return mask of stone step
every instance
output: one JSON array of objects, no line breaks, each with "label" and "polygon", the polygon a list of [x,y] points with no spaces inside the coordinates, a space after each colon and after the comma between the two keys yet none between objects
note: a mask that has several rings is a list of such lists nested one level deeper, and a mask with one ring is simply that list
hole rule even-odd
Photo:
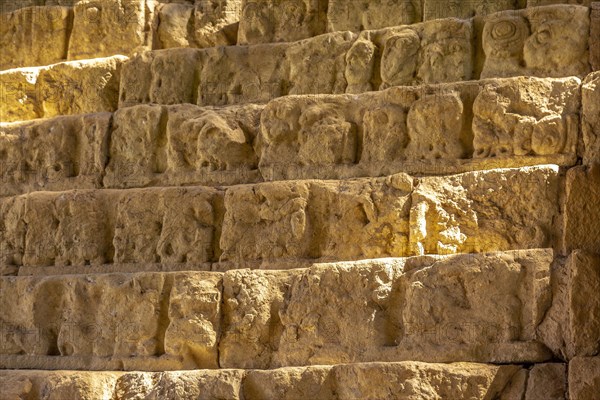
[{"label": "stone step", "polygon": [[[512,399],[542,400],[565,398],[567,387],[565,365],[557,363],[541,364],[530,367],[515,365],[501,366],[469,363],[451,364],[428,364],[416,362],[397,363],[371,363],[291,368],[264,371],[260,370],[205,370],[150,373],[134,372],[18,371],[14,370],[0,371],[0,388],[7,398],[28,398],[51,392],[56,398],[87,400],[105,398],[119,400],[136,398],[174,400],[226,399],[233,400],[335,400],[369,399],[374,400],[407,399],[444,399],[461,400],[501,398]],[[574,400],[589,399],[582,397],[570,398]]]},{"label": "stone step", "polygon": [[235,45],[237,41],[237,28],[241,7],[240,0],[221,0],[216,4],[202,0],[194,2],[165,4],[152,0],[97,0],[91,1],[75,0],[61,1],[22,2],[26,8],[13,9],[14,1],[0,3],[0,41],[3,51],[0,69],[46,65],[71,60],[91,59],[119,54],[128,56],[148,50],[175,47],[210,47],[218,45]]},{"label": "stone step", "polygon": [[600,278],[600,257],[578,251],[566,259],[554,258],[550,248],[467,255],[429,256],[314,264],[308,268],[289,270],[235,270],[224,272],[172,272],[0,277],[0,340],[0,368],[111,370],[172,370],[196,368],[274,368],[286,366],[327,365],[356,362],[393,361],[515,363],[537,363],[559,358],[566,360],[599,355],[600,334],[600,301],[596,296]]},{"label": "stone step", "polygon": [[[402,172],[424,175],[437,175],[498,168],[551,164],[573,166],[580,155],[590,162],[599,154],[600,125],[597,121],[595,99],[600,93],[594,74],[586,79],[582,108],[580,81],[576,78],[511,78],[415,87],[397,87],[378,92],[355,95],[290,96],[274,100],[265,105],[243,105],[219,107],[140,105],[121,109],[112,115],[108,113],[62,117],[36,122],[0,125],[0,167],[1,197],[39,190],[54,190],[189,185],[229,185],[293,179],[340,179],[383,176]],[[579,128],[581,115],[584,128]]]},{"label": "stone step", "polygon": [[[532,8],[522,11],[506,12],[490,15],[481,29],[474,27],[472,20],[442,19],[416,24],[360,33],[342,32],[330,33],[295,42],[201,49],[177,49],[149,52],[132,59],[124,66],[120,97],[120,107],[144,103],[218,105],[263,102],[289,94],[326,94],[357,93],[397,86],[454,82],[482,78],[506,77],[522,75],[544,77],[584,76],[591,71],[589,46],[590,16],[588,7],[562,5]],[[552,29],[552,38],[541,44],[535,38],[546,33],[545,29]],[[510,40],[497,36],[507,28]],[[549,28],[544,23],[549,20],[554,21]],[[311,73],[318,64],[319,74]]]},{"label": "stone step", "polygon": [[[584,76],[590,72],[589,41],[589,8],[579,6],[549,6],[489,16],[481,34],[476,34],[471,20],[442,19],[409,26],[389,28],[376,31],[363,31],[360,35],[349,32],[335,32],[296,42],[196,49],[182,48],[145,52],[125,63],[120,84],[119,107],[150,103],[167,104],[194,103],[200,105],[220,105],[263,102],[286,95],[359,93],[388,87],[453,82],[475,79],[526,75],[546,77]],[[125,58],[114,58],[61,63],[46,67],[7,70],[0,73],[0,87],[3,99],[0,117],[3,122],[17,121],[68,114],[107,111],[115,108],[112,85],[119,83],[119,65]],[[562,30],[554,34],[550,44],[532,46],[538,31],[522,32],[523,46],[511,51],[504,42],[496,43],[493,30],[505,27],[517,29],[549,19],[564,22]],[[526,54],[524,61],[520,62],[514,52]],[[483,52],[477,50],[481,36],[483,36]],[[312,74],[315,65],[319,65],[319,75]],[[409,57],[412,62],[399,62]],[[565,54],[565,46],[573,51]],[[406,53],[411,45],[415,50]],[[537,29],[545,29],[543,23]]]},{"label": "stone step", "polygon": [[197,368],[261,368],[380,361],[519,363],[545,362],[554,357],[537,331],[551,303],[550,269],[553,259],[552,250],[523,250],[511,252],[364,261],[316,265],[310,268],[287,271],[253,271],[152,273],[50,276],[46,277],[2,277],[0,294],[2,338],[0,368],[167,370]]},{"label": "stone step", "polygon": [[122,65],[128,58],[123,56],[116,56],[91,60],[65,62],[43,67],[19,68],[0,72],[0,122],[7,122],[29,120],[39,118],[46,118],[64,115],[90,113],[116,110],[118,103],[118,96]]},{"label": "stone step", "polygon": [[325,1],[283,0],[242,0],[238,38],[238,44],[252,44],[282,42],[290,42],[320,35],[328,32],[369,30],[385,28],[396,25],[408,25],[443,18],[454,18],[467,19],[475,16],[482,17],[490,14],[524,8],[566,3],[589,6],[593,4],[591,0],[485,0],[463,1],[432,0],[410,0],[394,2],[383,0],[372,0],[368,2],[357,0],[331,0]]},{"label": "stone step", "polygon": [[0,227],[1,265],[34,267],[57,266],[77,266],[131,263],[197,264],[219,261],[237,266],[246,262],[276,262],[303,259],[349,260],[429,254],[447,254],[549,247],[559,248],[560,208],[559,194],[563,192],[563,182],[557,166],[548,165],[515,169],[500,169],[439,177],[412,178],[404,173],[387,177],[334,181],[305,180],[242,185],[216,189],[205,187],[87,190],[60,192],[36,192],[0,200],[1,223]]},{"label": "stone step", "polygon": [[[216,3],[199,0],[168,2],[148,0],[96,0],[92,2],[78,0],[30,1],[0,2],[0,41],[5,55],[0,62],[0,69],[47,65],[64,61],[105,57],[120,54],[129,56],[142,51],[180,47],[206,47],[296,41],[331,32],[373,30],[398,25],[408,25],[438,19],[480,17],[500,11],[504,12],[526,7],[525,0],[449,2],[442,0],[413,0],[395,3],[379,0],[369,2],[367,6],[362,2],[356,1],[323,0],[308,2],[301,0],[270,0],[258,2],[254,0],[220,0]],[[592,1],[562,1],[530,0],[526,6],[531,7],[551,4],[572,3],[590,6]]]}]

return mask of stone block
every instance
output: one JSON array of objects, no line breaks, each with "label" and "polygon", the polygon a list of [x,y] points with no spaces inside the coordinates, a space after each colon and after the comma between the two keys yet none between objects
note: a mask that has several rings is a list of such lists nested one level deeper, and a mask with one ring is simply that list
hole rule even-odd
[{"label": "stone block", "polygon": [[445,18],[459,18],[464,19],[476,16],[483,16],[502,11],[518,9],[521,0],[478,0],[466,1],[456,0],[452,1],[442,0],[424,0],[424,4],[423,21]]},{"label": "stone block", "polygon": [[[3,336],[2,355],[40,356],[37,367],[42,368],[44,356],[57,358],[64,357],[79,363],[76,369],[86,369],[87,360],[99,359],[158,358],[162,356],[175,359],[180,366],[186,368],[213,368],[217,366],[216,340],[220,322],[221,275],[214,273],[178,273],[172,274],[147,273],[139,274],[73,275],[74,276],[0,278],[2,287],[0,302],[6,311],[1,317]],[[14,307],[17,298],[19,306]]]},{"label": "stone block", "polygon": [[322,0],[242,0],[242,7],[238,37],[238,44],[251,44],[281,42],[291,42],[319,35],[326,32],[328,1]]},{"label": "stone block", "polygon": [[0,128],[0,153],[2,157],[0,172],[2,187],[1,196],[17,195],[36,190],[65,190],[75,187],[83,189],[100,188],[107,155],[107,142],[112,116],[109,112],[77,116],[66,116],[37,122],[6,124]]},{"label": "stone block", "polygon": [[550,247],[555,243],[556,228],[555,222],[559,215],[559,198],[560,178],[556,166],[537,166],[518,169],[502,169],[475,172],[443,177],[426,177],[419,179],[412,196],[412,202],[410,216],[410,249],[413,255],[432,254],[448,254]]},{"label": "stone block", "polygon": [[370,1],[358,0],[330,0],[327,12],[327,27],[329,32],[342,31],[351,31],[356,32],[367,30],[379,29],[391,26],[406,25],[417,23],[422,21],[422,4],[423,0],[404,0],[392,2],[381,0]]},{"label": "stone block", "polygon": [[137,51],[149,49],[148,36],[147,30],[151,24],[150,14],[153,10],[153,2],[144,0],[81,0],[74,5],[74,16],[71,37],[69,43],[68,55],[70,60],[86,59],[111,56],[117,54],[129,56]]},{"label": "stone block", "polygon": [[270,368],[282,366],[321,365],[375,361],[397,361],[408,360],[434,362],[470,361],[511,363],[546,361],[551,353],[536,337],[536,329],[549,305],[549,277],[552,251],[532,250],[492,254],[429,257],[401,259],[367,260],[353,263],[319,264],[310,268],[291,271],[228,271],[224,279],[224,321],[220,352],[221,366],[228,368]]},{"label": "stone block", "polygon": [[521,75],[547,77],[584,76],[590,72],[589,55],[589,37],[590,21],[589,8],[575,5],[557,5],[555,6],[535,7],[512,12],[504,11],[486,17],[482,35],[483,48],[485,56],[481,78],[517,76]]},{"label": "stone block", "polygon": [[567,253],[576,249],[581,249],[600,254],[600,201],[600,164],[594,164],[587,167],[583,166],[575,167],[567,171],[566,186],[566,195],[563,228],[563,251]]},{"label": "stone block", "polygon": [[0,14],[0,44],[3,54],[0,63],[0,70],[32,66],[43,66],[67,60],[67,49],[69,41],[70,27],[73,17],[71,9],[67,7],[51,6],[49,7],[35,7],[21,8],[12,12]]},{"label": "stone block", "polygon": [[595,72],[587,76],[581,88],[582,98],[582,123],[583,143],[582,156],[584,165],[590,165],[594,163],[600,163],[600,72]]},{"label": "stone block", "polygon": [[573,360],[569,363],[569,374],[568,378],[569,384],[569,400],[581,400],[594,399],[600,391],[600,357],[581,357]]}]

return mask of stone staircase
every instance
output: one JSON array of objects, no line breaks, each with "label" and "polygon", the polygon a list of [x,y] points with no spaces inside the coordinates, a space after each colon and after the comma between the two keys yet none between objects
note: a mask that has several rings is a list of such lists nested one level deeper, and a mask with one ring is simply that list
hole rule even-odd
[{"label": "stone staircase", "polygon": [[0,400],[141,399],[285,399],[600,400],[600,4],[588,1],[518,0],[371,0],[1,0],[0,14]]}]

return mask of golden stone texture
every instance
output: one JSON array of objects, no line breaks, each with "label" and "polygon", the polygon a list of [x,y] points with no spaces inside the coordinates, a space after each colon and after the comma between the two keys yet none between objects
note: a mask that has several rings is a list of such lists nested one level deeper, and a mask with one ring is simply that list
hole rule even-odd
[{"label": "golden stone texture", "polygon": [[0,400],[131,399],[347,400],[598,400],[600,385],[600,3],[584,0],[21,0],[0,2]]}]

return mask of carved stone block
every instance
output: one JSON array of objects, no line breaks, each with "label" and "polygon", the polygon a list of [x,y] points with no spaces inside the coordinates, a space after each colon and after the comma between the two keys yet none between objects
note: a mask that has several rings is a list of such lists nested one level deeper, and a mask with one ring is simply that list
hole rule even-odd
[{"label": "carved stone block", "polygon": [[251,44],[281,42],[290,42],[319,35],[326,32],[326,19],[328,2],[324,0],[242,0],[242,9],[238,37],[238,44]]},{"label": "carved stone block", "polygon": [[527,75],[544,77],[583,76],[590,71],[588,42],[590,25],[589,8],[569,5],[556,5],[558,6],[537,7],[511,12],[502,12],[486,17],[482,38],[485,57],[481,78]]}]

